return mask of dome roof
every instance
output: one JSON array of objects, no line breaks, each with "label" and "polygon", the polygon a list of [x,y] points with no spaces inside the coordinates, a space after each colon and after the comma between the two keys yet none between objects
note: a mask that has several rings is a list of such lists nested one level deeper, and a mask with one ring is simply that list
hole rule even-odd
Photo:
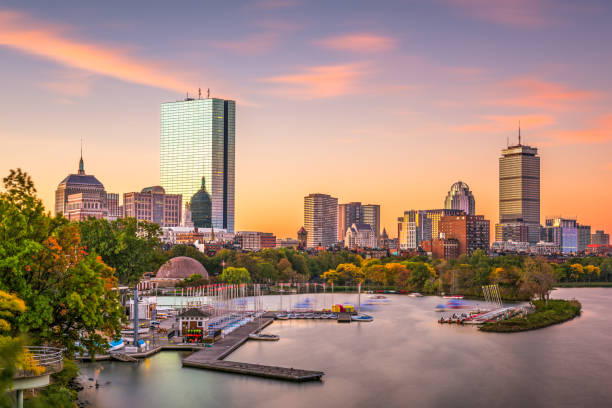
[{"label": "dome roof", "polygon": [[200,190],[194,194],[190,201],[191,218],[195,227],[202,228],[212,228],[212,203],[211,198],[205,187],[205,179],[202,177],[202,186]]},{"label": "dome roof", "polygon": [[199,262],[192,258],[183,256],[179,256],[171,259],[161,266],[156,275],[157,278],[170,279],[184,279],[189,277],[194,274],[200,274],[203,278],[208,279],[209,275],[203,265]]},{"label": "dome roof", "polygon": [[469,190],[469,186],[465,183],[461,181],[458,181],[451,186],[450,190],[452,191]]}]

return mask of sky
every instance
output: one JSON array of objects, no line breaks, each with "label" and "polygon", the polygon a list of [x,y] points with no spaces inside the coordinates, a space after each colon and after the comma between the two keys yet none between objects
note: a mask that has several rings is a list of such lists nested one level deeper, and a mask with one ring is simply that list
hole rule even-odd
[{"label": "sky", "polygon": [[524,143],[538,148],[541,159],[541,219],[550,216],[577,217],[579,222],[612,232],[612,46],[612,3],[608,1],[518,0],[342,1],[261,0],[224,2],[22,1],[7,0],[0,5],[0,175],[19,167],[30,173],[47,208],[53,209],[54,189],[67,174],[77,172],[82,137],[86,173],[95,175],[109,192],[124,193],[159,184],[160,104],[210,89],[213,97],[236,99],[236,229],[274,232],[280,238],[293,237],[303,222],[303,197],[314,192],[331,194],[342,202],[380,203],[382,223],[392,237],[397,235],[396,219],[406,210],[440,208],[451,185],[460,179],[468,184],[475,196],[477,213],[498,222],[498,157],[508,142],[516,144],[519,119]]}]

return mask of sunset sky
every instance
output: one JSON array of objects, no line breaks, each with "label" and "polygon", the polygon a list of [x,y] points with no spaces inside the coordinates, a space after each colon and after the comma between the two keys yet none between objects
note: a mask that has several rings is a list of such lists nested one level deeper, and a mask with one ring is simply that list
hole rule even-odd
[{"label": "sunset sky", "polygon": [[85,172],[96,175],[109,192],[124,193],[159,184],[160,104],[210,89],[213,96],[237,100],[236,159],[236,229],[274,232],[279,237],[295,236],[303,221],[303,196],[316,192],[332,194],[342,202],[380,203],[383,223],[392,237],[397,235],[396,219],[404,210],[441,208],[450,185],[459,179],[469,184],[476,198],[476,212],[498,222],[498,158],[508,139],[515,143],[520,119],[524,143],[537,147],[541,158],[541,217],[559,215],[574,217],[595,229],[612,230],[612,1],[510,0],[338,1],[265,0],[244,2],[89,2],[3,1],[0,10],[0,174],[18,166],[31,173],[46,207],[52,210],[55,187],[69,173],[77,172],[80,141],[83,137]]}]

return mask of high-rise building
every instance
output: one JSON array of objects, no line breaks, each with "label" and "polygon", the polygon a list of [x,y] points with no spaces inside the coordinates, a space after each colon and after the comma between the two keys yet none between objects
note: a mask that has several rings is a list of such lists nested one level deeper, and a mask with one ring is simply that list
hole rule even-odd
[{"label": "high-rise building", "polygon": [[304,198],[304,227],[307,233],[307,247],[327,247],[333,245],[338,242],[338,199],[326,194],[310,194]]},{"label": "high-rise building", "polygon": [[200,190],[194,194],[189,203],[184,206],[190,208],[191,214],[191,220],[194,226],[200,228],[213,228],[211,216],[212,212],[212,200],[205,187],[205,181],[202,177],[202,186]]},{"label": "high-rise building", "polygon": [[107,217],[107,210],[100,196],[97,192],[86,192],[82,193],[69,194],[64,216],[70,221],[75,221],[77,222],[86,220],[91,217],[99,219]]},{"label": "high-rise building", "polygon": [[441,217],[446,216],[457,216],[465,214],[463,210],[459,209],[433,209],[431,210],[425,210],[426,216],[431,220],[432,238],[434,239],[439,238],[439,232],[438,227]]},{"label": "high-rise building", "polygon": [[124,193],[123,201],[124,217],[130,217],[145,221],[156,223],[162,227],[178,227],[181,223],[181,209],[182,198],[180,194],[167,194],[162,186],[145,187],[140,193],[136,192]]},{"label": "high-rise building", "polygon": [[519,131],[519,144],[502,150],[502,156],[499,160],[499,222],[496,226],[496,241],[503,241],[510,237],[517,237],[531,243],[538,243],[540,236],[540,158],[537,154],[537,149],[529,146],[522,145],[520,141],[520,128]]},{"label": "high-rise building", "polygon": [[560,251],[567,254],[578,252],[578,222],[574,219],[570,219],[558,217],[556,218],[550,218],[545,220],[545,225],[543,233],[544,237],[543,237],[546,242],[551,242],[557,245]]},{"label": "high-rise building", "polygon": [[607,234],[602,230],[597,230],[591,237],[591,244],[596,245],[609,245],[610,243],[610,238],[609,234]]},{"label": "high-rise building", "polygon": [[67,214],[68,197],[73,194],[84,193],[88,200],[97,195],[101,207],[106,210],[107,206],[107,194],[103,185],[95,176],[85,174],[84,167],[84,162],[81,155],[77,174],[70,174],[59,183],[55,193],[55,214]]},{"label": "high-rise building", "polygon": [[445,201],[444,208],[450,210],[462,210],[467,215],[475,215],[475,199],[467,184],[461,181],[458,181],[452,185],[446,197]]},{"label": "high-rise building", "polygon": [[344,204],[338,204],[338,241],[344,241],[345,236],[347,229],[351,227],[352,224],[360,224],[362,217],[362,206],[360,202],[352,202]]},{"label": "high-rise building", "polygon": [[591,243],[591,227],[587,225],[577,224],[578,234],[578,252],[584,252]]},{"label": "high-rise building", "polygon": [[458,243],[458,254],[470,254],[479,248],[488,253],[490,242],[490,221],[485,219],[483,215],[461,215],[459,216],[446,216],[442,217],[439,223],[439,231],[441,239],[455,239]]},{"label": "high-rise building", "polygon": [[119,194],[115,193],[107,193],[107,219],[111,220],[115,220],[122,217],[122,208],[119,204]]},{"label": "high-rise building", "polygon": [[360,223],[370,225],[378,242],[380,238],[380,223],[381,225],[380,216],[380,205],[374,204],[366,204],[362,206],[362,219]]},{"label": "high-rise building", "polygon": [[429,241],[432,237],[432,223],[431,219],[427,217],[426,212],[421,210],[411,210],[409,211],[405,211],[403,216],[398,218],[398,234],[399,248],[403,250],[413,250],[417,248],[422,241]]},{"label": "high-rise building", "polygon": [[233,234],[234,229],[235,185],[235,101],[215,98],[197,99],[187,98],[182,101],[163,103],[161,107],[161,130],[160,167],[161,185],[170,194],[180,194],[183,198],[183,204],[191,198],[201,187],[201,182],[204,177],[206,184],[206,191],[210,194],[212,203],[211,220],[213,229],[224,229]]}]

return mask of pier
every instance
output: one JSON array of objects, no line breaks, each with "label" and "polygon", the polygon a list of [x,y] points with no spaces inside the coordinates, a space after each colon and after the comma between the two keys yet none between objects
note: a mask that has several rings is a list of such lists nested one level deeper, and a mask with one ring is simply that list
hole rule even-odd
[{"label": "pier", "polygon": [[184,358],[182,362],[183,366],[206,369],[217,371],[243,374],[253,376],[277,379],[298,382],[320,380],[324,373],[320,371],[313,371],[273,366],[227,361],[222,360],[248,340],[249,334],[258,332],[272,323],[274,319],[270,317],[265,317],[248,323],[234,331],[224,338],[215,342],[212,346],[198,351]]}]

